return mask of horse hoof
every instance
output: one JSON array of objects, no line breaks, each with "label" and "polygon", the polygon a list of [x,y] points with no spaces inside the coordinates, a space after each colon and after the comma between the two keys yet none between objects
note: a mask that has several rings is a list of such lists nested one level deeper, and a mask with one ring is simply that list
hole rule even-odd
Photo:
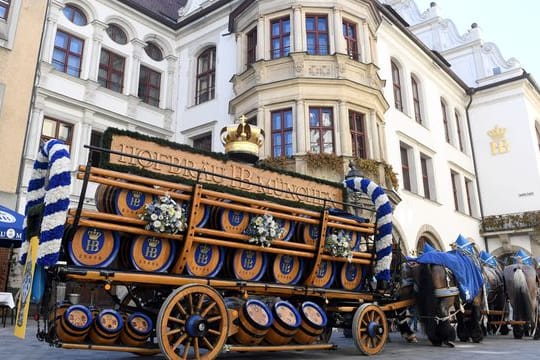
[{"label": "horse hoof", "polygon": [[455,347],[455,344],[454,343],[450,341],[446,341],[445,343],[448,347],[453,348]]},{"label": "horse hoof", "polygon": [[415,334],[411,334],[409,335],[405,335],[403,336],[405,340],[409,343],[418,343],[418,340]]}]

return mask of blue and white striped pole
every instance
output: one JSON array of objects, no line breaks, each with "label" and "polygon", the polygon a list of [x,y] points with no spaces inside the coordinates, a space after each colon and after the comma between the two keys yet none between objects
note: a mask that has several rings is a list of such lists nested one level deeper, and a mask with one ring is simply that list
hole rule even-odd
[{"label": "blue and white striped pole", "polygon": [[361,177],[352,177],[343,182],[344,186],[356,192],[361,192],[369,196],[375,206],[376,212],[376,222],[377,232],[375,235],[375,247],[377,259],[374,271],[375,278],[379,282],[381,281],[388,282],[391,277],[390,269],[392,258],[392,207],[387,195],[379,185],[369,179]]}]

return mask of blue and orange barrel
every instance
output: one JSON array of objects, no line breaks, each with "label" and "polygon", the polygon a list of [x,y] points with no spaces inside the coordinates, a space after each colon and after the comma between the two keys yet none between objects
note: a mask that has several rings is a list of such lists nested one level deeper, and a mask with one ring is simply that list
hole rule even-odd
[{"label": "blue and orange barrel", "polygon": [[317,304],[310,301],[305,301],[300,308],[300,314],[302,321],[298,332],[293,336],[296,343],[303,344],[311,344],[322,334],[327,324],[327,316],[324,310]]},{"label": "blue and orange barrel", "polygon": [[171,265],[175,257],[176,244],[174,240],[143,235],[137,237],[132,241],[130,251],[130,260],[135,269],[142,271],[155,272],[165,272]]},{"label": "blue and orange barrel", "polygon": [[303,259],[297,256],[293,256],[285,254],[279,254],[274,257],[273,263],[271,269],[271,274],[275,282],[282,284],[289,285],[293,285],[298,283],[302,277],[304,268],[304,263]]},{"label": "blue and orange barrel", "polygon": [[230,252],[230,257],[229,262],[232,267],[231,275],[238,280],[253,281],[257,281],[261,279],[266,272],[267,268],[267,255],[265,252],[243,249],[235,249]]},{"label": "blue and orange barrel", "polygon": [[92,324],[92,314],[88,307],[79,304],[75,305],[63,304],[53,313],[56,333],[59,339],[64,342],[73,343],[81,342],[85,339]]},{"label": "blue and orange barrel", "polygon": [[292,341],[293,338],[298,331],[301,323],[301,317],[298,311],[291,303],[282,300],[275,303],[272,309],[272,313],[274,320],[271,327],[264,338],[264,341],[272,345],[285,345]]},{"label": "blue and orange barrel", "polygon": [[[201,228],[206,226],[210,218],[211,212],[211,207],[205,204],[199,204],[199,210],[196,215],[194,219],[192,220],[195,226]],[[190,217],[190,202],[186,201],[180,201],[179,203],[182,208],[185,212],[186,218]]]},{"label": "blue and orange barrel", "polygon": [[93,325],[89,332],[89,336],[94,344],[111,345],[115,343],[119,337],[124,325],[123,317],[119,312],[113,309],[104,309],[95,317]]},{"label": "blue and orange barrel", "polygon": [[238,332],[234,335],[234,339],[237,343],[245,345],[258,345],[263,339],[268,332],[274,320],[270,308],[262,301],[255,299],[248,299],[240,309],[237,323],[238,325]]},{"label": "blue and orange barrel", "polygon": [[206,277],[213,277],[217,275],[222,268],[225,261],[225,253],[224,248],[214,245],[210,245],[202,243],[194,244],[187,258],[186,267],[188,273],[193,276]]},{"label": "blue and orange barrel", "polygon": [[128,316],[124,320],[124,326],[120,334],[120,341],[124,344],[130,346],[134,346],[139,347],[144,345],[147,341],[153,329],[153,323],[149,316],[143,313],[139,312],[134,312]]},{"label": "blue and orange barrel", "polygon": [[336,273],[336,263],[328,260],[324,260],[320,262],[319,268],[317,271],[312,285],[316,287],[325,288],[330,288],[334,282]]},{"label": "blue and orange barrel", "polygon": [[343,262],[342,266],[339,274],[340,284],[343,289],[352,291],[357,290],[361,287],[363,276],[362,265],[355,263]]},{"label": "blue and orange barrel", "polygon": [[122,216],[133,218],[139,218],[139,215],[143,214],[145,210],[145,205],[152,203],[155,197],[151,194],[149,194],[139,191],[124,189],[117,189],[115,195],[115,213]]},{"label": "blue and orange barrel", "polygon": [[250,214],[246,212],[230,209],[224,208],[220,208],[216,210],[216,227],[228,233],[242,234],[248,226],[250,221]]},{"label": "blue and orange barrel", "polygon": [[296,227],[296,223],[293,221],[285,219],[277,218],[277,216],[274,220],[283,230],[282,234],[275,240],[285,241],[289,241],[293,236],[295,232]]},{"label": "blue and orange barrel", "polygon": [[75,265],[91,267],[106,267],[114,261],[119,251],[120,243],[118,233],[113,231],[100,229],[91,227],[79,227],[76,231],[73,237],[68,243],[68,253],[71,260]]},{"label": "blue and orange barrel", "polygon": [[297,236],[299,240],[299,242],[302,242],[309,245],[314,245],[319,238],[320,236],[320,225],[316,224],[304,224],[300,226],[299,225],[299,230],[297,232]]}]

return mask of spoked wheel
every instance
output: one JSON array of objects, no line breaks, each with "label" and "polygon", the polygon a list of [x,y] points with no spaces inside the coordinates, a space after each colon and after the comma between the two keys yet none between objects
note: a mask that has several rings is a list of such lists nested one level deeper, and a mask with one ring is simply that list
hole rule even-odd
[{"label": "spoked wheel", "polygon": [[162,353],[169,359],[195,359],[207,360],[217,358],[226,342],[228,331],[228,323],[227,310],[223,299],[220,294],[210,287],[204,285],[190,284],[181,287],[173,291],[164,302],[160,310],[157,323],[157,337]]},{"label": "spoked wheel", "polygon": [[388,326],[385,314],[377,305],[369,304],[364,304],[356,310],[353,320],[352,328],[353,332],[353,338],[356,346],[360,352],[365,355],[374,355],[380,353],[384,347],[388,334]]}]

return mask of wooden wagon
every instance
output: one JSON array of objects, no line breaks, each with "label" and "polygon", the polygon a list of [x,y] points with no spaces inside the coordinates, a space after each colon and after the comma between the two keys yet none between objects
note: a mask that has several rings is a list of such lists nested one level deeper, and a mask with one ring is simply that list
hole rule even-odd
[{"label": "wooden wagon", "polygon": [[[228,178],[222,174],[111,150],[110,154],[158,166],[181,168],[192,176],[189,181],[162,180],[157,176],[142,175],[87,165],[79,167],[76,177],[82,181],[79,206],[69,210],[63,244],[63,261],[48,269],[48,287],[42,302],[45,326],[39,337],[61,348],[123,351],[139,354],[163,353],[168,359],[213,359],[223,352],[242,352],[334,349],[329,340],[333,328],[352,328],[353,339],[360,352],[367,355],[377,354],[383,349],[389,330],[388,317],[413,304],[413,299],[399,299],[394,291],[378,292],[373,285],[373,268],[376,258],[373,238],[377,231],[376,225],[368,220],[348,215],[342,210],[352,205],[343,202],[248,182],[238,178],[229,178],[243,193],[217,186]],[[185,212],[188,227],[178,234],[148,230],[148,222],[139,217],[146,205],[164,196],[181,205]],[[251,243],[245,229],[257,215],[270,217],[284,229],[269,247]],[[353,254],[348,257],[331,255],[325,246],[327,237],[337,233],[346,234]],[[89,187],[95,188],[97,210],[88,210],[83,203]],[[302,200],[296,202],[280,201],[288,197]],[[213,179],[214,184],[204,183],[203,179]],[[86,296],[76,296],[86,290]],[[302,201],[311,198],[311,204]]]}]

